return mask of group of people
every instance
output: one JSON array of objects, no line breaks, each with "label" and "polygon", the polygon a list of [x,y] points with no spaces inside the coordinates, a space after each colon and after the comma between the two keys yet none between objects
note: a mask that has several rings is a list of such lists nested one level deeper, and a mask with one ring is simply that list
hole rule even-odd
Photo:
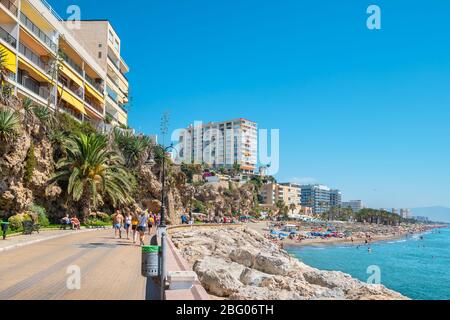
[{"label": "group of people", "polygon": [[123,215],[120,210],[116,210],[112,217],[113,223],[113,227],[115,231],[115,238],[122,238],[122,227],[126,233],[126,239],[130,241],[130,230],[131,228],[133,243],[137,243],[137,235],[139,234],[140,245],[144,245],[146,231],[150,236],[153,232],[153,231],[160,222],[160,216],[146,210],[139,209],[134,212],[127,208]]},{"label": "group of people", "polygon": [[63,226],[67,226],[75,230],[80,230],[81,226],[81,223],[78,218],[74,214],[70,219],[69,214],[67,214],[61,219],[61,223]]}]

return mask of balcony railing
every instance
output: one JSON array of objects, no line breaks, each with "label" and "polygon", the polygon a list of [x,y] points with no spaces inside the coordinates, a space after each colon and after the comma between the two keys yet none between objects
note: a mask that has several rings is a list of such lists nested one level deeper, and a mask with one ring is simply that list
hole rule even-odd
[{"label": "balcony railing", "polygon": [[22,12],[20,14],[20,20],[26,27],[26,28],[34,34],[48,46],[52,51],[56,53],[57,51],[57,46],[51,39],[48,35],[39,28]]},{"label": "balcony railing", "polygon": [[27,89],[44,99],[48,99],[50,94],[48,87],[44,86],[40,86],[42,85],[36,80],[27,74],[23,74],[25,73],[19,69],[18,82],[20,84]]},{"label": "balcony railing", "polygon": [[96,88],[99,92],[103,94],[104,90],[104,89],[103,85],[95,81],[90,77],[86,74],[85,77],[86,81],[91,85]]},{"label": "balcony railing", "polygon": [[17,41],[11,34],[1,27],[0,28],[0,38],[2,39],[16,49]]},{"label": "balcony railing", "polygon": [[83,77],[83,70],[81,66],[80,66],[73,60],[69,57],[63,51],[62,57],[65,62],[71,67],[82,77]]},{"label": "balcony railing", "polygon": [[106,90],[108,95],[112,100],[118,104],[118,95],[108,86],[106,86]]},{"label": "balcony railing", "polygon": [[19,52],[26,57],[36,65],[46,72],[48,75],[50,71],[48,64],[42,61],[39,55],[29,48],[22,43],[19,43]]},{"label": "balcony railing", "polygon": [[18,10],[17,6],[11,1],[9,0],[0,0],[1,4],[3,4],[9,11],[13,13],[13,15],[18,16]]},{"label": "balcony railing", "polygon": [[47,2],[48,1],[42,0],[40,0],[42,4],[46,7],[47,7],[47,8],[57,20],[62,21],[60,22],[64,21],[56,12]]}]

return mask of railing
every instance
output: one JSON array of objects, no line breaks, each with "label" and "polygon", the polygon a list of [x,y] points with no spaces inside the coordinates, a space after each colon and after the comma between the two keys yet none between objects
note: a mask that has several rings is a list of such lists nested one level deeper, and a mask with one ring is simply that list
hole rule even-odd
[{"label": "railing", "polygon": [[16,48],[17,42],[17,41],[11,34],[1,27],[0,28],[0,38],[4,40],[5,42],[9,43],[12,47]]},{"label": "railing", "polygon": [[[82,88],[76,86],[71,83],[72,84],[64,84],[63,86],[64,90],[70,92],[74,95],[82,99],[83,99],[83,92]],[[61,76],[57,78],[60,83],[64,83],[67,82],[63,80]]]},{"label": "railing", "polygon": [[62,57],[65,62],[71,67],[82,77],[83,77],[83,70],[81,66],[80,66],[66,54],[63,51]]},{"label": "railing", "polygon": [[40,0],[43,5],[47,8],[56,19],[62,22],[63,20],[49,4],[44,0]]},{"label": "railing", "polygon": [[19,43],[19,52],[47,73],[49,73],[49,66],[41,60],[39,55],[29,48],[22,43]]},{"label": "railing", "polygon": [[96,88],[99,92],[103,94],[104,90],[103,85],[97,82],[96,82],[90,77],[86,74],[85,77],[86,81],[91,85]]},{"label": "railing", "polygon": [[48,35],[39,28],[22,12],[20,14],[20,20],[26,27],[49,47],[50,47],[52,51],[56,53],[57,51],[57,46],[51,39]]},{"label": "railing", "polygon": [[19,72],[18,81],[19,85],[20,84],[27,89],[44,99],[48,99],[50,94],[48,88],[46,87],[40,86],[40,83],[29,75],[24,76],[23,72]]},{"label": "railing", "polygon": [[108,86],[106,86],[106,90],[108,95],[112,100],[118,104],[118,95]]},{"label": "railing", "polygon": [[0,0],[1,5],[2,4],[10,11],[16,16],[18,16],[18,9],[17,7],[12,1],[8,0]]}]

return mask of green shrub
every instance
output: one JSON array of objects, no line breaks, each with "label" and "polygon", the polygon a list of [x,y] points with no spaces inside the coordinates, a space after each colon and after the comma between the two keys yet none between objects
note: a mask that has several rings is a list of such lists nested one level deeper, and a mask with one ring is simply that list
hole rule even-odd
[{"label": "green shrub", "polygon": [[205,205],[202,201],[196,200],[194,200],[193,207],[193,209],[195,212],[204,213],[206,209],[205,210]]},{"label": "green shrub", "polygon": [[97,214],[98,221],[99,220],[103,222],[110,222],[112,221],[110,216],[109,215],[105,213],[100,212],[98,213]]},{"label": "green shrub", "polygon": [[105,222],[99,219],[93,218],[86,220],[86,226],[95,227],[101,227],[110,225],[110,223]]},{"label": "green shrub", "polygon": [[50,224],[48,217],[47,217],[45,208],[41,207],[37,205],[34,204],[30,206],[30,211],[31,211],[38,215],[38,220],[39,224],[43,227],[48,227]]},{"label": "green shrub", "polygon": [[34,145],[33,140],[30,145],[30,147],[27,153],[25,167],[25,171],[24,180],[26,184],[30,183],[33,175],[34,170],[36,166],[36,161]]},{"label": "green shrub", "polygon": [[18,114],[12,110],[4,108],[0,108],[0,141],[5,142],[9,142],[13,141],[16,137],[18,133],[20,126],[20,119]]},{"label": "green shrub", "polygon": [[8,220],[9,224],[9,228],[14,231],[20,230],[23,228],[22,223],[24,221],[31,221],[32,219],[30,215],[26,214],[16,214],[18,215],[11,216]]},{"label": "green shrub", "polygon": [[83,122],[81,123],[79,122],[69,115],[65,113],[60,113],[56,115],[58,124],[58,127],[65,132],[70,133],[80,133],[80,132],[88,135],[91,133],[95,133],[97,132],[95,128],[89,123],[87,122]]}]

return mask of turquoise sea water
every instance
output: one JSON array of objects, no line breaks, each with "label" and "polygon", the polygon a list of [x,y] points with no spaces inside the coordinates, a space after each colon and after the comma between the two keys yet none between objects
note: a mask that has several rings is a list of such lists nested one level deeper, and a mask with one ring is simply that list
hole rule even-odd
[{"label": "turquoise sea water", "polygon": [[[366,282],[373,272],[368,273],[368,266],[379,266],[381,284],[410,298],[421,300],[450,300],[450,229],[439,229],[425,234],[411,236],[402,239],[375,243],[371,245],[371,252],[364,246],[359,247],[352,245],[310,246],[300,247],[286,247],[287,251],[308,265],[324,270],[335,270],[345,272],[362,281]],[[419,238],[423,235],[423,240]]]}]

